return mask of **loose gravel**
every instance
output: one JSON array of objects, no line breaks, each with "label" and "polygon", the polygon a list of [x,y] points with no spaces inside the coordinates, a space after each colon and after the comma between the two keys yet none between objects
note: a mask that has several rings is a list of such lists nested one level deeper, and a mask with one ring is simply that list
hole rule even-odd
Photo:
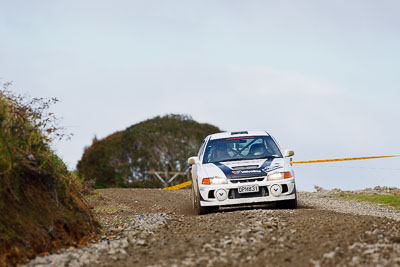
[{"label": "loose gravel", "polygon": [[113,225],[109,225],[107,231],[107,235],[102,236],[101,240],[87,247],[81,248],[74,248],[62,249],[51,255],[36,258],[26,265],[27,267],[36,266],[82,266],[103,265],[104,257],[113,260],[123,259],[127,257],[127,253],[126,249],[131,245],[146,245],[147,239],[154,235],[154,231],[161,227],[165,227],[169,218],[167,214],[163,213],[147,214],[137,215],[126,219],[122,222],[118,222]]},{"label": "loose gravel", "polygon": [[340,200],[337,196],[344,192],[320,190],[315,193],[299,193],[300,207],[296,210],[281,210],[270,206],[264,206],[237,208],[225,208],[217,212],[197,217],[191,212],[190,190],[118,189],[98,190],[89,201],[103,225],[104,233],[89,246],[81,248],[68,248],[44,257],[37,257],[25,266],[208,266],[242,266],[246,265],[267,266],[393,266],[400,266],[400,231],[399,212],[380,205],[374,205],[353,201]]}]

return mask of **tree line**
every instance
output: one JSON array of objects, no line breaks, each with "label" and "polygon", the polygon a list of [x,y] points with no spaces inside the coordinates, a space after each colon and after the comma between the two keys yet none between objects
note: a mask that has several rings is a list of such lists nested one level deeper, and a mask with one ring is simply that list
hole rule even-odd
[{"label": "tree line", "polygon": [[[118,187],[161,187],[164,185],[152,174],[148,173],[152,171],[173,172],[183,172],[187,167],[187,158],[191,156],[196,155],[203,139],[208,135],[221,131],[218,127],[205,123],[199,123],[195,121],[189,116],[185,115],[170,114],[162,117],[158,116],[131,126],[124,130],[116,132],[100,140],[94,138],[91,145],[85,148],[83,155],[77,166],[79,173],[87,180],[95,179],[95,188]],[[184,181],[185,177],[180,176],[174,181],[177,183]]]}]

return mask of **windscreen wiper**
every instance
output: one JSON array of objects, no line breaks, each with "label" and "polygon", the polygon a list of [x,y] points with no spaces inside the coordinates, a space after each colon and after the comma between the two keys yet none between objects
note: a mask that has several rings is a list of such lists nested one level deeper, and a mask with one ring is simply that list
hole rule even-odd
[{"label": "windscreen wiper", "polygon": [[254,158],[251,158],[251,160],[256,159],[263,159],[278,158],[282,158],[276,155],[269,155],[271,156],[266,156]]}]

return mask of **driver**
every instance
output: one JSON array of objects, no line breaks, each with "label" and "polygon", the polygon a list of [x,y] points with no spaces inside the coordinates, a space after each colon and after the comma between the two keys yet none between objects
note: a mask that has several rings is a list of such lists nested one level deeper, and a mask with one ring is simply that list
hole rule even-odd
[{"label": "driver", "polygon": [[218,161],[229,158],[230,157],[228,153],[227,152],[227,145],[223,143],[221,144],[217,144],[215,148],[214,159],[216,161]]}]

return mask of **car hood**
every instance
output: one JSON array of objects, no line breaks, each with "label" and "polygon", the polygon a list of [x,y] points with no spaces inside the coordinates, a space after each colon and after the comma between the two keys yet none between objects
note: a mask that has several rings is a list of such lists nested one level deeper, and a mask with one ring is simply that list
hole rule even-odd
[{"label": "car hood", "polygon": [[284,168],[284,158],[275,158],[273,159],[259,159],[253,160],[233,161],[210,163],[204,164],[203,167],[208,177],[225,177],[229,179],[236,178],[241,178],[256,177],[265,176],[269,173],[278,171]]}]

